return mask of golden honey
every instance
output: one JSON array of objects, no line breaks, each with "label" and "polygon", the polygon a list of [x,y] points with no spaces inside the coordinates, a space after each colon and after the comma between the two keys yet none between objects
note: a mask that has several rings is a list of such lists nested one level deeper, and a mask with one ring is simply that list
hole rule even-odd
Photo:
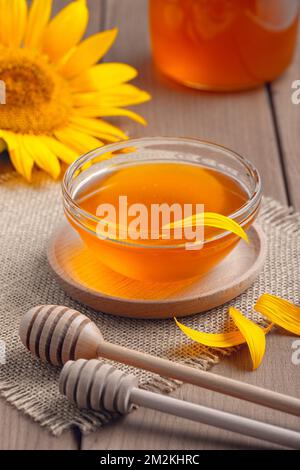
[{"label": "golden honey", "polygon": [[249,88],[274,79],[284,71],[291,61],[295,47],[297,33],[299,1],[293,0],[150,0],[150,21],[154,59],[161,71],[177,81],[193,87],[215,90],[228,90]]},{"label": "golden honey", "polygon": [[[144,281],[172,282],[202,276],[228,255],[240,239],[236,234],[205,226],[200,242],[196,231],[192,240],[184,230],[178,238],[172,230],[166,236],[164,215],[160,216],[153,236],[152,226],[153,206],[171,208],[176,205],[183,209],[179,215],[171,211],[169,223],[185,217],[185,206],[192,207],[192,215],[198,214],[200,206],[202,212],[212,212],[231,217],[245,229],[249,228],[256,216],[261,201],[261,183],[257,171],[250,163],[226,148],[195,139],[173,138],[145,138],[110,145],[82,157],[70,166],[65,176],[63,188],[65,213],[70,223],[79,234],[91,257],[112,270],[127,277]],[[118,230],[115,234],[103,228],[128,228],[136,220],[137,237],[133,238],[129,230],[123,237]],[[136,210],[131,210],[142,205],[146,215],[146,224],[142,227]],[[107,217],[109,207],[113,209],[114,218]],[[126,198],[126,206],[119,204],[122,198]]]},{"label": "golden honey", "polygon": [[[122,217],[118,214],[119,206],[119,196],[126,196],[128,205],[142,204],[148,209],[149,219],[152,204],[171,206],[178,203],[182,207],[186,204],[192,204],[195,208],[197,203],[204,206],[205,211],[216,212],[225,215],[230,215],[240,208],[247,200],[247,195],[240,185],[234,180],[218,171],[188,164],[172,163],[147,163],[138,164],[114,171],[108,175],[95,180],[77,194],[76,201],[84,211],[96,216],[98,207],[102,204],[111,204],[117,210],[117,221]],[[187,240],[182,239],[152,240],[151,237],[135,240],[133,245],[128,238],[122,243],[108,241],[89,234],[85,229],[79,229],[80,236],[91,249],[94,255],[110,266],[129,277],[141,279],[151,277],[165,280],[180,277],[184,271],[187,276],[194,275],[193,265],[197,263],[201,267],[200,271],[205,272],[222,257],[230,251],[233,243],[237,242],[237,237],[231,235],[225,240],[201,248],[198,253],[194,252],[190,258],[184,247],[176,250],[175,245]],[[207,227],[204,233],[205,238],[211,238],[221,231]],[[155,248],[156,244],[163,245],[172,245],[172,248]],[[140,258],[144,258],[145,266],[138,266]],[[172,261],[176,252],[176,267]],[[134,217],[132,216],[128,218],[128,225]],[[160,220],[160,233],[162,230],[162,220]]]}]

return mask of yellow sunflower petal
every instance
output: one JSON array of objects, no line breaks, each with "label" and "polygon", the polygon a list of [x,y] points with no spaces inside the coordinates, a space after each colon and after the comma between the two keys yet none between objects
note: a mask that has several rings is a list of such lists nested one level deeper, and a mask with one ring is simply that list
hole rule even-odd
[{"label": "yellow sunflower petal", "polygon": [[290,332],[300,336],[300,308],[294,304],[288,301],[274,295],[268,294],[263,294],[258,300],[254,308],[258,312],[265,316],[275,324]]},{"label": "yellow sunflower petal", "polygon": [[56,62],[60,59],[77,45],[85,33],[88,21],[89,15],[85,0],[75,0],[58,13],[58,15],[51,21],[46,29],[43,39],[43,51],[50,57],[53,62]]},{"label": "yellow sunflower petal", "polygon": [[110,106],[115,107],[137,105],[148,101],[151,99],[151,95],[147,92],[142,90],[135,86],[130,84],[123,84],[110,89],[106,93],[102,93],[102,99],[101,104],[108,107]]},{"label": "yellow sunflower petal", "polygon": [[73,95],[73,100],[74,106],[80,107],[85,106],[90,106],[95,103],[99,103],[105,107],[113,107],[128,106],[143,103],[151,99],[150,93],[143,91],[132,85],[120,85],[122,86],[115,87],[106,92],[99,92],[79,93]]},{"label": "yellow sunflower petal", "polygon": [[228,217],[220,214],[209,212],[204,212],[204,213],[191,216],[181,220],[168,224],[163,227],[165,229],[183,227],[203,226],[207,226],[226,230],[231,232],[235,234],[249,243],[249,240],[247,235],[243,228],[236,222]]},{"label": "yellow sunflower petal", "polygon": [[61,170],[59,161],[56,156],[43,141],[39,136],[34,136],[26,135],[23,139],[25,149],[32,158],[39,168],[47,172],[54,179],[58,178]]},{"label": "yellow sunflower petal", "polygon": [[207,333],[195,330],[188,327],[182,324],[175,318],[175,321],[177,325],[182,331],[186,336],[199,343],[210,347],[223,348],[230,347],[242,344],[246,342],[246,341],[243,335],[240,331],[234,331],[222,333]]},{"label": "yellow sunflower petal", "polygon": [[[100,125],[98,129],[96,129],[92,127],[87,127],[77,123],[73,121],[71,121],[71,128],[75,130],[93,137],[95,137],[102,140],[102,141],[111,142],[117,142],[123,139],[117,136],[110,133],[107,133],[102,130]],[[126,138],[127,140],[127,135]]]},{"label": "yellow sunflower petal", "polygon": [[0,135],[6,143],[11,161],[17,172],[23,176],[26,179],[30,182],[32,170],[34,162],[30,154],[28,153],[23,145],[23,137],[12,133],[7,131],[0,131]]},{"label": "yellow sunflower petal", "polygon": [[80,154],[83,154],[100,147],[103,145],[103,142],[87,134],[79,132],[74,129],[68,127],[55,132],[55,135],[59,141],[66,145],[70,147]]},{"label": "yellow sunflower petal", "polygon": [[69,79],[81,74],[90,67],[97,63],[106,53],[112,45],[117,35],[117,28],[107,31],[101,32],[90,37],[81,43],[74,51],[66,62],[60,67],[60,71],[65,77]]},{"label": "yellow sunflower petal", "polygon": [[74,107],[82,107],[93,106],[95,102],[96,103],[101,103],[101,99],[102,97],[101,93],[90,92],[88,93],[82,93],[74,94],[72,98],[73,102]]},{"label": "yellow sunflower petal", "polygon": [[253,364],[253,369],[256,369],[262,360],[265,350],[265,335],[269,332],[273,325],[272,324],[263,329],[243,316],[239,311],[233,308],[230,308],[229,312],[239,330],[222,333],[206,333],[192,329],[182,324],[175,318],[174,318],[177,325],[186,336],[199,343],[209,347],[224,348],[240,345],[247,342],[250,352]]},{"label": "yellow sunflower petal", "polygon": [[5,32],[6,24],[6,19],[5,15],[6,11],[6,6],[7,0],[0,0],[0,13],[1,11],[0,18],[0,43],[1,45],[5,45],[7,37],[6,39],[6,36]]},{"label": "yellow sunflower petal", "polygon": [[22,168],[21,173],[24,178],[29,182],[31,181],[32,170],[34,165],[34,161],[33,160],[28,153],[21,144],[19,146],[15,148],[16,149],[9,152],[11,160],[18,172],[20,172],[18,168],[20,163]]},{"label": "yellow sunflower petal", "polygon": [[1,34],[1,43],[6,46],[19,47],[24,37],[27,19],[27,4],[26,0],[0,0],[0,15],[2,19],[0,25],[2,29]]},{"label": "yellow sunflower petal", "polygon": [[80,126],[77,126],[75,123],[73,126],[72,124],[72,129],[77,132],[80,132],[88,135],[92,137],[95,137],[101,140],[102,141],[114,143],[119,142],[121,139],[118,137],[114,136],[110,134],[107,134],[103,132],[98,132],[96,133],[92,131],[86,129]]},{"label": "yellow sunflower petal", "polygon": [[41,41],[46,27],[49,21],[51,15],[52,7],[52,0],[33,0],[29,13],[25,36],[24,43],[24,47],[31,49],[40,49],[41,45]]},{"label": "yellow sunflower petal", "polygon": [[79,156],[79,154],[68,146],[65,145],[61,142],[54,138],[47,136],[42,136],[44,137],[40,137],[50,150],[61,160],[69,165],[70,164],[76,160]]},{"label": "yellow sunflower petal", "polygon": [[83,117],[100,117],[119,116],[123,116],[128,117],[133,120],[145,126],[147,123],[143,117],[133,111],[127,109],[121,108],[106,107],[99,105],[95,105],[93,106],[89,106],[80,108],[80,115]]},{"label": "yellow sunflower petal", "polygon": [[248,345],[253,365],[253,370],[257,369],[260,365],[265,353],[266,343],[265,333],[263,329],[253,322],[248,319],[244,316],[236,309],[230,306],[229,310],[229,314],[240,331],[244,337]]},{"label": "yellow sunflower petal", "polygon": [[113,87],[134,79],[137,75],[136,69],[127,64],[117,63],[104,63],[102,64],[96,65],[70,81],[70,85],[74,91],[84,92],[102,90]]},{"label": "yellow sunflower petal", "polygon": [[78,116],[74,116],[70,118],[70,122],[75,126],[81,129],[83,133],[87,133],[90,135],[101,138],[101,134],[108,134],[120,139],[127,140],[128,136],[119,128],[100,119],[85,118]]}]

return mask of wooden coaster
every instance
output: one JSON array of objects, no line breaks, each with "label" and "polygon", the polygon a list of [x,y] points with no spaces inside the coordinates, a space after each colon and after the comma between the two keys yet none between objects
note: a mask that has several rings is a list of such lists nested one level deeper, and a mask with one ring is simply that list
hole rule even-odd
[{"label": "wooden coaster", "polygon": [[96,310],[120,316],[139,318],[169,318],[175,316],[184,316],[206,311],[230,301],[246,290],[254,281],[259,274],[263,267],[267,251],[266,238],[262,230],[257,224],[253,225],[248,234],[250,241],[249,245],[241,241],[227,258],[201,279],[168,283],[139,281],[127,278],[113,271],[90,256],[77,234],[68,224],[63,224],[55,234],[50,242],[48,252],[48,260],[51,267],[63,288],[71,297]]}]

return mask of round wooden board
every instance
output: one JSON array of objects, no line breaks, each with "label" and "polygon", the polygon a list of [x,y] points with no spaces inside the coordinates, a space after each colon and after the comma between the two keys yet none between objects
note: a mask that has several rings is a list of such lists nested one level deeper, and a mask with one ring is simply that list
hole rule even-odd
[{"label": "round wooden board", "polygon": [[67,223],[60,227],[51,240],[48,249],[48,259],[51,267],[63,288],[71,297],[98,311],[120,316],[139,318],[165,318],[185,316],[206,311],[231,300],[243,292],[252,284],[263,268],[267,250],[266,243],[266,238],[261,228],[255,223],[249,231],[250,244],[241,241],[232,252],[216,267],[201,279],[167,283],[139,281],[127,278],[113,271],[90,256],[87,249],[82,244],[78,235]]}]

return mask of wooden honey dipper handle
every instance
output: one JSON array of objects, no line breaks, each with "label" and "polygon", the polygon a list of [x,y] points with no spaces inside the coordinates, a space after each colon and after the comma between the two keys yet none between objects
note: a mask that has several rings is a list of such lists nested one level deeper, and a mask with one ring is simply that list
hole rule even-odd
[{"label": "wooden honey dipper handle", "polygon": [[278,410],[295,415],[300,416],[300,399],[242,382],[190,367],[183,364],[177,363],[161,358],[112,344],[104,341],[99,346],[98,351],[98,355],[102,357],[156,373],[160,375],[205,388],[231,396]]},{"label": "wooden honey dipper handle", "polygon": [[67,361],[81,358],[86,359],[101,357],[147,370],[158,374],[225,394],[295,415],[300,416],[300,402],[298,398],[288,396],[272,391],[200,370],[181,364],[109,343],[105,341],[97,326],[88,318],[75,310],[61,306],[48,306],[35,307],[26,313],[23,317],[20,324],[20,337],[24,345],[35,355],[41,359],[55,365],[64,365]]},{"label": "wooden honey dipper handle", "polygon": [[242,434],[258,438],[296,449],[300,448],[300,433],[236,415],[224,412],[207,407],[140,389],[138,387],[138,380],[132,375],[128,375],[110,365],[103,364],[96,360],[85,360],[81,359],[75,362],[71,361],[64,366],[60,378],[60,392],[80,408],[98,411],[106,411],[125,414],[131,411],[133,405],[138,405],[188,419],[194,421],[203,423]]}]

